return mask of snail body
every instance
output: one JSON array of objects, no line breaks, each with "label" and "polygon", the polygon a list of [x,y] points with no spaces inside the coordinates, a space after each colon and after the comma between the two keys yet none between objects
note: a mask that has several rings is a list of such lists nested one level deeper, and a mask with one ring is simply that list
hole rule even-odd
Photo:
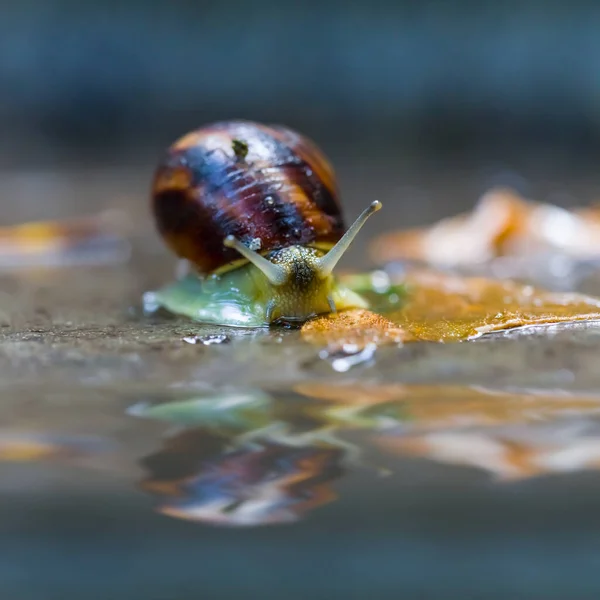
[{"label": "snail body", "polygon": [[317,147],[308,139],[289,129],[244,121],[232,121],[212,124],[185,135],[170,147],[155,173],[152,195],[152,208],[158,230],[169,248],[190,266],[190,272],[180,280],[146,297],[146,303],[160,306],[203,322],[248,327],[267,326],[276,321],[303,321],[315,315],[353,308],[367,308],[364,298],[337,282],[332,270],[369,216],[381,207],[374,201],[349,229],[345,228],[332,167]]}]

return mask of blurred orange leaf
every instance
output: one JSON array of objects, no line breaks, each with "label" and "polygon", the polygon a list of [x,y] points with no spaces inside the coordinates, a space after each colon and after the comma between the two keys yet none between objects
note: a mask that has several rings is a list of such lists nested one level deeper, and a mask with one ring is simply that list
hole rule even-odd
[{"label": "blurred orange leaf", "polygon": [[0,267],[46,266],[50,264],[58,266],[80,263],[84,260],[88,263],[121,262],[129,258],[129,242],[127,238],[131,231],[131,225],[126,215],[121,210],[107,210],[91,216],[52,221],[28,222],[16,225],[0,227]]},{"label": "blurred orange leaf", "polygon": [[481,264],[503,256],[522,256],[546,250],[554,250],[581,259],[600,256],[600,208],[592,207],[569,211],[557,206],[526,200],[513,191],[505,189],[492,189],[482,197],[471,212],[443,219],[429,227],[389,232],[379,237],[371,245],[370,252],[372,259],[378,264],[407,260],[419,261],[434,265],[455,267]]}]

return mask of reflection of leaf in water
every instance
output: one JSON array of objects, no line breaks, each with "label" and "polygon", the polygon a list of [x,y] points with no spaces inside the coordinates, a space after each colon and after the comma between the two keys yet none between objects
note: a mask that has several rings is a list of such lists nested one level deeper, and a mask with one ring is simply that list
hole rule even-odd
[{"label": "reflection of leaf in water", "polygon": [[427,341],[446,342],[473,339],[485,333],[532,325],[600,319],[600,299],[578,294],[548,292],[509,281],[500,281],[482,278],[466,278],[425,270],[413,270],[404,277],[408,295],[400,308],[391,306],[382,316],[363,310],[348,311],[340,314],[320,317],[304,325],[302,332],[304,339],[312,343],[339,348],[350,345],[363,346],[368,343],[384,344],[397,343],[403,338],[407,341]]},{"label": "reflection of leaf in water", "polygon": [[[444,463],[480,468],[502,479],[527,478],[544,474],[600,468],[599,426],[590,417],[600,418],[600,394],[574,394],[561,391],[507,391],[455,385],[398,385],[305,383],[295,387],[299,392],[327,403],[333,403],[339,410],[329,408],[329,415],[352,414],[363,416],[362,426],[375,430],[368,441],[386,454],[421,457]],[[357,425],[358,420],[345,423],[339,418],[337,427],[340,432]],[[377,427],[390,412],[392,417],[387,427]]]},{"label": "reflection of leaf in water", "polygon": [[553,472],[567,472],[600,467],[600,446],[597,423],[590,420],[590,416],[600,416],[600,396],[548,392],[520,393],[456,386],[416,386],[406,386],[402,403],[410,419],[402,429],[389,429],[372,437],[372,443],[384,452],[402,456],[416,456],[444,463],[481,468],[503,479],[527,478]]},{"label": "reflection of leaf in water", "polygon": [[339,404],[361,407],[377,406],[395,402],[401,403],[404,411],[414,426],[442,428],[455,425],[482,425],[533,422],[539,422],[561,416],[600,414],[600,394],[574,394],[552,390],[531,392],[527,390],[517,392],[489,389],[480,387],[459,385],[385,384],[387,385],[353,383],[344,384],[306,383],[295,386],[297,390],[308,396]]},{"label": "reflection of leaf in water", "polygon": [[47,434],[41,432],[20,434],[12,433],[0,434],[0,461],[11,462],[23,462],[53,460],[66,460],[96,453],[104,449],[104,442],[98,438],[81,436],[66,436]]},{"label": "reflection of leaf in water", "polygon": [[358,428],[375,428],[392,423],[401,423],[410,418],[402,401],[406,392],[405,386],[397,384],[383,385],[339,384],[316,383],[303,383],[295,386],[295,390],[309,398],[320,400],[321,404],[317,409],[326,419],[340,431]]},{"label": "reflection of leaf in water", "polygon": [[[424,385],[378,384],[349,382],[333,384],[315,381],[296,384],[292,389],[270,390],[270,414],[285,426],[276,432],[263,427],[253,439],[246,438],[246,427],[216,430],[209,422],[162,439],[162,447],[139,461],[147,474],[140,487],[157,498],[157,512],[175,518],[226,526],[252,526],[295,521],[311,510],[337,499],[330,484],[360,465],[377,473],[380,461],[365,451],[369,445],[385,455],[427,458],[438,462],[479,468],[506,479],[600,467],[600,444],[590,416],[600,414],[600,395],[575,395],[560,391],[507,391],[455,385]],[[344,434],[362,431],[369,435],[353,436],[349,445]],[[169,415],[161,414],[161,418],[170,421]]]},{"label": "reflection of leaf in water", "polygon": [[540,432],[541,427],[526,429],[520,426],[499,430],[495,428],[464,430],[433,431],[411,434],[403,436],[381,435],[375,442],[380,449],[398,455],[421,457],[443,463],[480,468],[503,480],[524,479],[554,473],[567,473],[600,468],[600,440],[597,431],[587,432],[582,428],[558,421]]},{"label": "reflection of leaf in water", "polygon": [[361,410],[359,414],[361,423],[370,424],[374,427],[383,423],[389,424],[394,423],[402,423],[410,420],[410,416],[404,404],[394,401],[390,401],[380,404],[369,406]]},{"label": "reflection of leaf in water", "polygon": [[432,430],[460,427],[467,427],[532,423],[536,424],[570,416],[600,414],[600,396],[557,393],[551,391],[531,392],[514,392],[456,385],[406,385],[402,400],[406,412],[410,417],[413,428]]}]

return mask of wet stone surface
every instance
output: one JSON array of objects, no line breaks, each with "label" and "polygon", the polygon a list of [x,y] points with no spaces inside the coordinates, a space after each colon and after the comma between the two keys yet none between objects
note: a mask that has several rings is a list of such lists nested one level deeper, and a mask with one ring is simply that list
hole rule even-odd
[{"label": "wet stone surface", "polygon": [[144,315],[141,306],[141,295],[159,280],[166,281],[172,274],[170,262],[165,260],[161,270],[148,277],[149,269],[138,263],[111,267],[54,269],[42,272],[28,271],[1,276],[0,316],[1,320],[0,364],[3,372],[2,385],[48,382],[92,383],[114,385],[159,385],[167,388],[172,385],[218,389],[224,386],[269,385],[295,382],[315,377],[333,381],[409,382],[414,383],[449,382],[466,384],[487,383],[493,385],[600,390],[600,376],[595,366],[600,356],[600,328],[595,322],[533,326],[491,334],[470,342],[444,344],[412,343],[376,349],[366,361],[351,361],[348,372],[339,372],[331,365],[336,358],[303,341],[297,331],[284,329],[241,329],[204,325],[166,314]]},{"label": "wet stone surface", "polygon": [[[298,332],[284,329],[238,329],[197,324],[185,319],[164,314],[145,317],[141,308],[141,296],[152,282],[142,276],[139,264],[103,268],[59,269],[42,273],[25,272],[0,278],[4,293],[0,301],[2,324],[0,358],[5,386],[15,382],[37,384],[39,378],[45,381],[89,381],[89,377],[103,373],[107,383],[116,385],[157,384],[168,387],[174,382],[194,388],[199,384],[216,389],[223,385],[266,385],[298,381],[315,376],[334,381],[351,379],[385,381],[479,383],[544,387],[565,386],[569,388],[600,390],[600,377],[594,366],[599,358],[600,329],[595,322],[528,327],[484,336],[478,340],[456,344],[413,343],[375,350],[376,359],[353,365],[351,371],[340,375],[319,349],[302,341]],[[162,274],[166,281],[171,272],[166,262]]]},{"label": "wet stone surface", "polygon": [[0,274],[0,579],[9,598],[198,598],[199,589],[208,598],[361,598],[485,598],[596,599],[600,593],[597,564],[600,553],[600,477],[600,327],[593,323],[533,327],[486,335],[472,342],[394,344],[363,355],[329,355],[293,330],[239,330],[204,326],[166,315],[143,315],[141,296],[173,276],[172,260],[143,243],[134,249],[132,262],[98,267],[13,270]]}]

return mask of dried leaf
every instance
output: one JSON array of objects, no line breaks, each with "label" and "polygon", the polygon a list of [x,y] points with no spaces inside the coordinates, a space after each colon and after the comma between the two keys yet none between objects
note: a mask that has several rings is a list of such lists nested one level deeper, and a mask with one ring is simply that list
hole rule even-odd
[{"label": "dried leaf", "polygon": [[119,210],[108,210],[92,216],[54,221],[29,222],[0,228],[0,268],[32,266],[65,266],[84,262],[88,264],[122,262],[129,258],[130,245],[126,238],[131,227],[125,215]]},{"label": "dried leaf", "polygon": [[557,251],[578,259],[584,259],[600,256],[600,210],[596,207],[569,211],[557,206],[529,201],[521,197],[512,190],[494,189],[484,195],[471,212],[444,219],[430,227],[388,233],[377,238],[370,248],[371,257],[378,264],[407,260],[418,261],[438,266],[451,267],[469,266],[486,263],[498,257],[509,256],[528,256],[532,254],[551,251]]},{"label": "dried leaf", "polygon": [[508,281],[499,281],[482,278],[466,278],[423,270],[416,270],[407,275],[406,282],[410,290],[408,300],[400,310],[386,315],[388,319],[408,332],[406,341],[422,340],[447,342],[476,338],[485,333],[532,325],[600,319],[600,299],[573,293],[556,293],[543,291],[530,286]]},{"label": "dried leaf", "polygon": [[411,270],[403,281],[408,291],[399,309],[392,305],[380,315],[366,310],[353,310],[333,315],[322,316],[306,323],[301,330],[305,340],[333,351],[359,350],[369,344],[383,345],[414,341],[452,342],[476,338],[486,333],[533,325],[592,320],[600,320],[600,299],[579,294],[549,292],[514,282],[472,277],[462,277],[429,270]]}]

